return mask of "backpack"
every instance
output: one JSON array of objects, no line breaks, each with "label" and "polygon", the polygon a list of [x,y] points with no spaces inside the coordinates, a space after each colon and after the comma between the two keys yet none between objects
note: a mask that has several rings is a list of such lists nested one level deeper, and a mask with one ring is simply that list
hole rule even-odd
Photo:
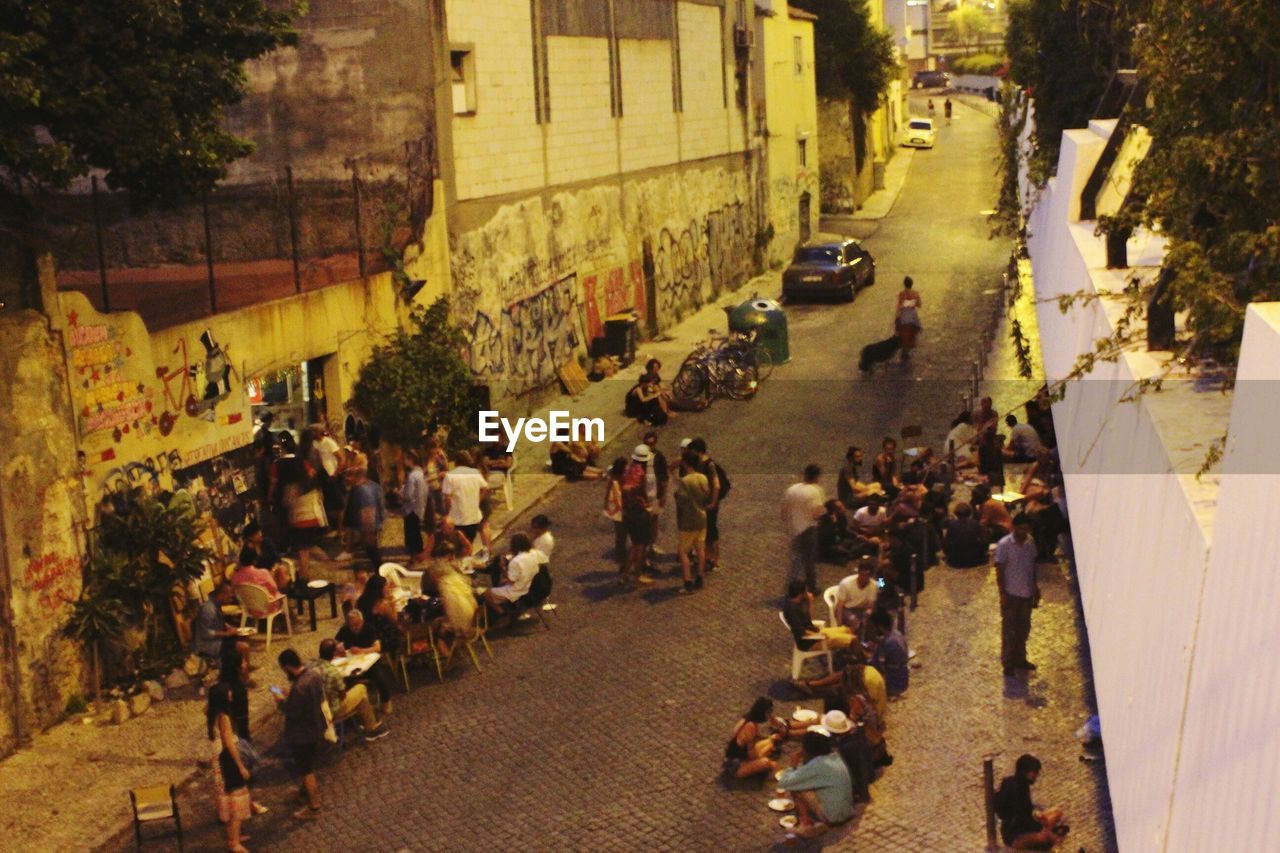
[{"label": "backpack", "polygon": [[714,467],[719,484],[718,502],[724,500],[729,493],[732,485],[725,469],[717,462],[711,459],[711,463]]}]

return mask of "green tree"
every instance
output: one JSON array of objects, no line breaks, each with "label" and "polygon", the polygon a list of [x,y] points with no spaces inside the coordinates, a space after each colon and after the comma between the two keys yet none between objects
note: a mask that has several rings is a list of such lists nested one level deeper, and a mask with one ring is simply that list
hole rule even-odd
[{"label": "green tree", "polygon": [[1235,359],[1248,302],[1280,300],[1280,122],[1280,5],[1271,0],[1222,0],[1208,5],[1200,0],[1156,0],[1136,45],[1139,75],[1148,87],[1150,102],[1135,118],[1152,134],[1152,150],[1136,169],[1134,195],[1142,202],[1140,211],[1127,210],[1118,225],[1139,216],[1145,224],[1159,228],[1170,240],[1164,266],[1171,279],[1173,307],[1188,310],[1193,350],[1222,359]]},{"label": "green tree", "polygon": [[983,11],[977,7],[961,5],[948,14],[948,22],[950,33],[950,38],[954,43],[962,45],[967,52],[972,43],[978,40],[991,29],[990,20]]},{"label": "green tree", "polygon": [[1085,126],[1095,110],[1109,79],[1117,68],[1132,67],[1132,34],[1137,22],[1143,19],[1150,0],[1012,0],[1008,7],[1009,20],[1005,40],[1006,52],[1010,59],[1009,78],[1035,98],[1035,159],[1032,164],[1032,179],[1040,184],[1056,166],[1062,130]]},{"label": "green tree", "polygon": [[816,83],[819,94],[829,97],[850,100],[857,168],[861,170],[865,154],[866,116],[875,111],[899,72],[896,49],[891,34],[873,25],[867,0],[798,0],[794,5],[819,16],[815,28],[815,61]]},{"label": "green tree", "polygon": [[377,348],[361,370],[352,397],[356,409],[378,426],[384,437],[403,446],[416,446],[428,435],[443,427],[448,433],[450,446],[461,447],[471,443],[470,422],[474,404],[471,394],[472,374],[462,355],[467,345],[463,332],[451,322],[448,301],[441,298],[428,307],[416,306],[412,309],[409,330],[399,329],[388,344]]},{"label": "green tree", "polygon": [[222,111],[245,95],[244,62],[296,40],[289,21],[303,6],[273,12],[263,0],[61,0],[0,0],[0,187],[7,197],[11,226],[15,225],[17,197],[33,189],[63,189],[92,169],[103,169],[108,187],[130,190],[134,202],[169,204],[209,189],[224,175],[227,164],[250,153],[253,145],[226,130]]}]

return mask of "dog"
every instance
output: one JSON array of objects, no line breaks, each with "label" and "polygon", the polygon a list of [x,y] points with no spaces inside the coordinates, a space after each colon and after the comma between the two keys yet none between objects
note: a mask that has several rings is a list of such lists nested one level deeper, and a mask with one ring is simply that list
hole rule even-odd
[{"label": "dog", "polygon": [[864,347],[861,351],[858,368],[864,374],[868,374],[877,363],[888,361],[900,349],[901,343],[899,337],[895,335],[884,340],[872,343]]}]

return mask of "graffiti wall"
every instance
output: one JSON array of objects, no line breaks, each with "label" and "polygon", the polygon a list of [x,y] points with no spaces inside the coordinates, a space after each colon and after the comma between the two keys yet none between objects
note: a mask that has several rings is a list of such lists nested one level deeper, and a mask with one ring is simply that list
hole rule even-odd
[{"label": "graffiti wall", "polygon": [[[81,690],[82,664],[75,649],[61,638],[60,629],[80,589],[84,512],[83,488],[77,472],[74,418],[67,401],[68,374],[57,335],[36,315],[7,315],[0,318],[0,427],[7,438],[0,446],[0,541],[5,549],[0,555],[0,697],[0,756],[8,753],[61,714],[68,698]],[[103,403],[103,414],[121,411],[133,397],[121,389],[122,399]],[[85,340],[84,349],[97,345]],[[99,431],[113,430],[104,423]]]},{"label": "graffiti wall", "polygon": [[62,292],[64,335],[71,394],[88,497],[93,504],[100,495],[130,485],[149,483],[165,489],[173,489],[173,473],[208,457],[199,449],[209,447],[225,452],[251,443],[252,419],[237,358],[244,359],[234,329],[220,316],[209,326],[186,324],[150,334],[138,315],[128,312],[101,315],[78,292]]},{"label": "graffiti wall", "polygon": [[754,235],[749,186],[744,172],[727,166],[676,169],[659,175],[526,198],[494,209],[465,201],[452,222],[462,223],[451,241],[456,315],[469,334],[471,370],[503,395],[517,395],[555,382],[556,371],[603,333],[605,320],[612,315],[633,311],[644,329],[652,289],[657,326],[664,329],[744,280],[752,272]]}]

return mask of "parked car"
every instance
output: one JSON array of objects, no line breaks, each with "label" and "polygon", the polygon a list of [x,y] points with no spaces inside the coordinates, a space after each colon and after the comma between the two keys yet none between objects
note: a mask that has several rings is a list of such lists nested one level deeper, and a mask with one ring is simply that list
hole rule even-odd
[{"label": "parked car", "polygon": [[936,131],[932,120],[927,118],[910,118],[904,133],[903,145],[908,147],[925,148],[934,148]]},{"label": "parked car", "polygon": [[782,290],[783,300],[790,300],[799,295],[839,295],[846,301],[852,301],[857,291],[875,283],[875,261],[871,254],[854,239],[806,245],[797,249],[791,263],[784,272]]},{"label": "parked car", "polygon": [[912,89],[927,88],[949,88],[952,83],[952,77],[948,72],[937,70],[926,70],[917,72],[913,77],[912,84]]}]

